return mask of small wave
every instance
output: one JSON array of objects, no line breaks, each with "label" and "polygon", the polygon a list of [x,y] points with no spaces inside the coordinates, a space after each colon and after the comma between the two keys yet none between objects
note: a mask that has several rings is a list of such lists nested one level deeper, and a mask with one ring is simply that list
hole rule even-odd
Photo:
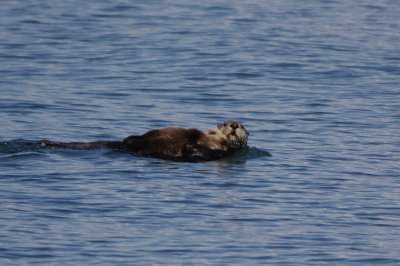
[{"label": "small wave", "polygon": [[272,154],[265,150],[259,149],[255,147],[247,147],[246,149],[240,150],[236,152],[231,156],[230,156],[226,159],[231,162],[240,162],[245,161],[251,159],[266,157],[272,157]]},{"label": "small wave", "polygon": [[13,154],[20,153],[37,150],[40,146],[35,142],[22,139],[16,139],[14,140],[8,141],[4,141],[0,142],[0,153]]},{"label": "small wave", "polygon": [[[8,154],[12,157],[13,156],[31,156],[34,154],[36,155],[43,152],[43,146],[40,144],[41,142],[22,139],[16,139],[9,141],[4,141],[0,142],[0,154]],[[246,149],[240,150],[236,152],[232,155],[225,159],[232,162],[246,160],[263,157],[271,157],[272,155],[268,151],[256,148],[257,147],[247,147]]]}]

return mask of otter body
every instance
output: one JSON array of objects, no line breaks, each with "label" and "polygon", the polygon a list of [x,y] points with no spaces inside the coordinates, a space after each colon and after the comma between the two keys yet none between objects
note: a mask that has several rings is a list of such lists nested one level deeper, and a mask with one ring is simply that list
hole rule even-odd
[{"label": "otter body", "polygon": [[121,141],[101,141],[82,143],[84,142],[73,142],[69,143],[53,142],[45,140],[39,143],[43,146],[51,148],[66,148],[84,150],[103,148],[122,151],[142,156],[173,160],[178,161],[206,161],[219,159],[247,146],[248,132],[241,123],[233,121],[227,121],[216,128],[203,131],[194,128],[190,129],[175,127],[171,127],[153,130],[142,135],[130,136]]}]

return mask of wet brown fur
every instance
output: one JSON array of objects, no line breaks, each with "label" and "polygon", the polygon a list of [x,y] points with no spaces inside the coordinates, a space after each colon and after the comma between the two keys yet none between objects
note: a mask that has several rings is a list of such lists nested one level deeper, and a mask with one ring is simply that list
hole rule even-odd
[{"label": "wet brown fur", "polygon": [[241,123],[233,121],[228,121],[220,125],[215,129],[210,129],[203,132],[197,129],[189,129],[174,127],[152,130],[142,135],[130,136],[125,139],[121,142],[117,141],[101,141],[84,143],[78,142],[67,143],[53,142],[45,140],[41,142],[41,145],[51,148],[69,148],[83,150],[105,148],[123,151],[143,156],[153,157],[165,159],[185,161],[201,161],[218,159],[228,155],[237,150],[247,146],[248,132]]}]

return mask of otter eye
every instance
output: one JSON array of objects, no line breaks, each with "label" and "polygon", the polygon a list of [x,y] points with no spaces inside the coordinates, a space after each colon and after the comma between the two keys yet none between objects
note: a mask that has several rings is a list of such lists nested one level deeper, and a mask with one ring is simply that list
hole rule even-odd
[{"label": "otter eye", "polygon": [[228,123],[223,123],[223,127],[224,125],[226,128],[227,124]]}]

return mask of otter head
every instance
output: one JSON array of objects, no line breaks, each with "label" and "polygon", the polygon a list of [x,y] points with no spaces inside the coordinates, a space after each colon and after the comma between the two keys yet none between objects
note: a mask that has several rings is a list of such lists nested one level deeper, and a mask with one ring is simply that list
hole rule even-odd
[{"label": "otter head", "polygon": [[232,121],[226,121],[225,123],[218,125],[218,129],[226,136],[227,142],[230,148],[237,149],[241,148],[245,148],[247,145],[248,137],[249,133],[248,132],[245,128],[240,122]]}]

